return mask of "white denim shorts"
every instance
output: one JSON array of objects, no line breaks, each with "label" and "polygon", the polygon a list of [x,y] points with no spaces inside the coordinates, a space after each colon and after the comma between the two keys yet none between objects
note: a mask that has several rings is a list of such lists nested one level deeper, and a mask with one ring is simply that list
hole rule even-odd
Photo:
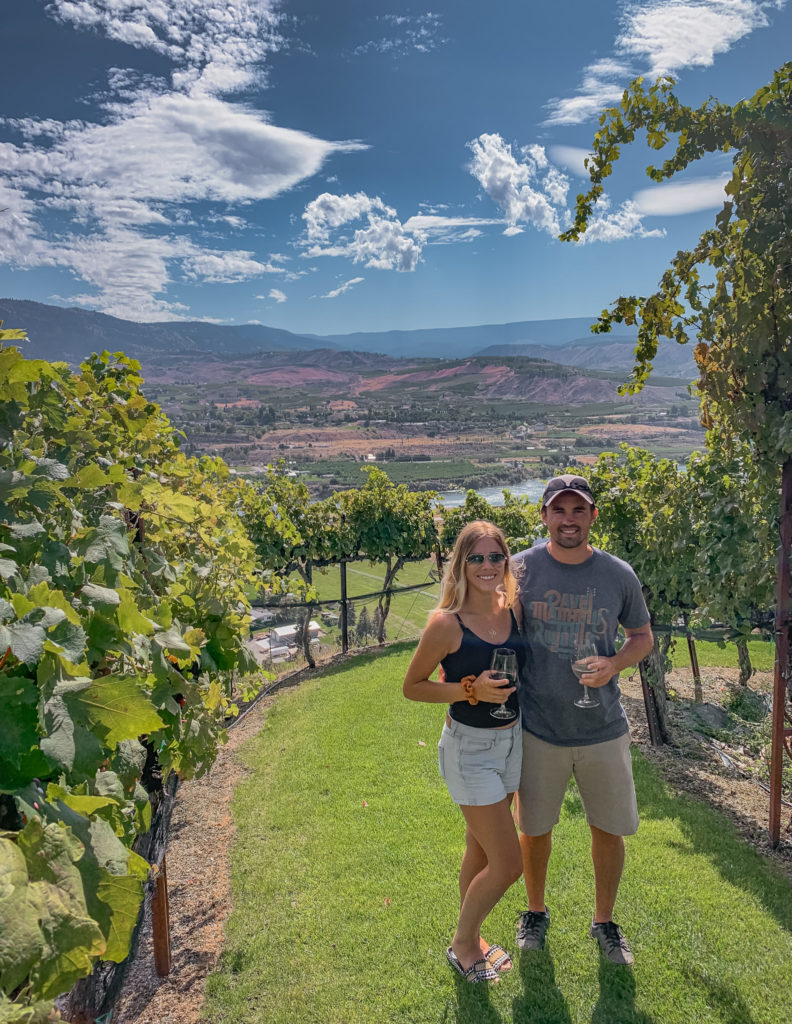
[{"label": "white denim shorts", "polygon": [[518,719],[512,728],[477,728],[451,720],[451,726],[445,723],[438,746],[439,769],[455,804],[470,806],[483,806],[497,803],[518,789],[521,773],[522,751],[522,728]]}]

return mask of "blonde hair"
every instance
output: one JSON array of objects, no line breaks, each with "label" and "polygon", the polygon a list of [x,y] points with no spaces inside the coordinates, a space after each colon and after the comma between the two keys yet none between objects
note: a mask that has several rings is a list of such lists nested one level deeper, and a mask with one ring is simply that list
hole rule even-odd
[{"label": "blonde hair", "polygon": [[509,552],[505,537],[501,529],[491,522],[483,520],[477,520],[469,523],[460,531],[448,561],[443,575],[440,601],[435,611],[443,611],[458,612],[462,607],[467,595],[466,560],[480,540],[490,538],[505,555],[503,590],[505,594],[505,608],[512,608],[517,598],[517,582],[511,569]]}]

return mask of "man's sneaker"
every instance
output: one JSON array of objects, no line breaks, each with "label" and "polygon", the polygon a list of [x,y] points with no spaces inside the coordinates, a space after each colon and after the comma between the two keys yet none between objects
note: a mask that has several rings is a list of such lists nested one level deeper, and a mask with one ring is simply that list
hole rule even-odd
[{"label": "man's sneaker", "polygon": [[634,961],[634,956],[629,947],[619,926],[613,920],[597,924],[592,922],[590,936],[597,941],[602,952],[613,964],[632,965]]},{"label": "man's sneaker", "polygon": [[543,912],[526,911],[520,914],[517,924],[517,945],[520,950],[539,950],[544,947],[546,935],[550,921],[550,913],[547,909]]}]

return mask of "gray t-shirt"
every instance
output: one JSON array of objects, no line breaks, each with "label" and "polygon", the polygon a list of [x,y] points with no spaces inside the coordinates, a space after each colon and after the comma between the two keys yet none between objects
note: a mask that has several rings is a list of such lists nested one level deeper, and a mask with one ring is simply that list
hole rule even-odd
[{"label": "gray t-shirt", "polygon": [[600,701],[600,707],[583,709],[575,706],[574,700],[581,696],[581,686],[570,669],[575,643],[592,641],[601,655],[613,656],[618,625],[634,630],[649,622],[649,615],[638,579],[628,563],[597,549],[581,564],[565,564],[553,558],[545,544],[516,554],[513,560],[520,584],[523,624],[530,646],[518,689],[523,728],[545,741],[559,746],[584,746],[617,738],[629,730],[621,702],[617,675],[595,691]]}]

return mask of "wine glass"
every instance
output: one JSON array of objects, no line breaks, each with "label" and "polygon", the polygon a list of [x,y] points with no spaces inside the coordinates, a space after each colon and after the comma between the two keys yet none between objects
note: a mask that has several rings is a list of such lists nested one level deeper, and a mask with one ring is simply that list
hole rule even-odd
[{"label": "wine glass", "polygon": [[[576,677],[582,682],[587,675],[597,670],[588,667],[588,660],[599,656],[595,644],[588,642],[575,644],[571,668]],[[588,687],[583,683],[583,696],[574,701],[575,706],[582,708],[592,708],[600,706],[599,698],[590,694]]]},{"label": "wine glass", "polygon": [[[508,685],[514,686],[517,682],[518,672],[517,658],[514,650],[509,648],[496,648],[493,653],[490,667],[494,677],[498,679],[505,679]],[[503,720],[510,720],[516,717],[517,712],[507,707],[505,702],[490,710],[490,716]]]}]

